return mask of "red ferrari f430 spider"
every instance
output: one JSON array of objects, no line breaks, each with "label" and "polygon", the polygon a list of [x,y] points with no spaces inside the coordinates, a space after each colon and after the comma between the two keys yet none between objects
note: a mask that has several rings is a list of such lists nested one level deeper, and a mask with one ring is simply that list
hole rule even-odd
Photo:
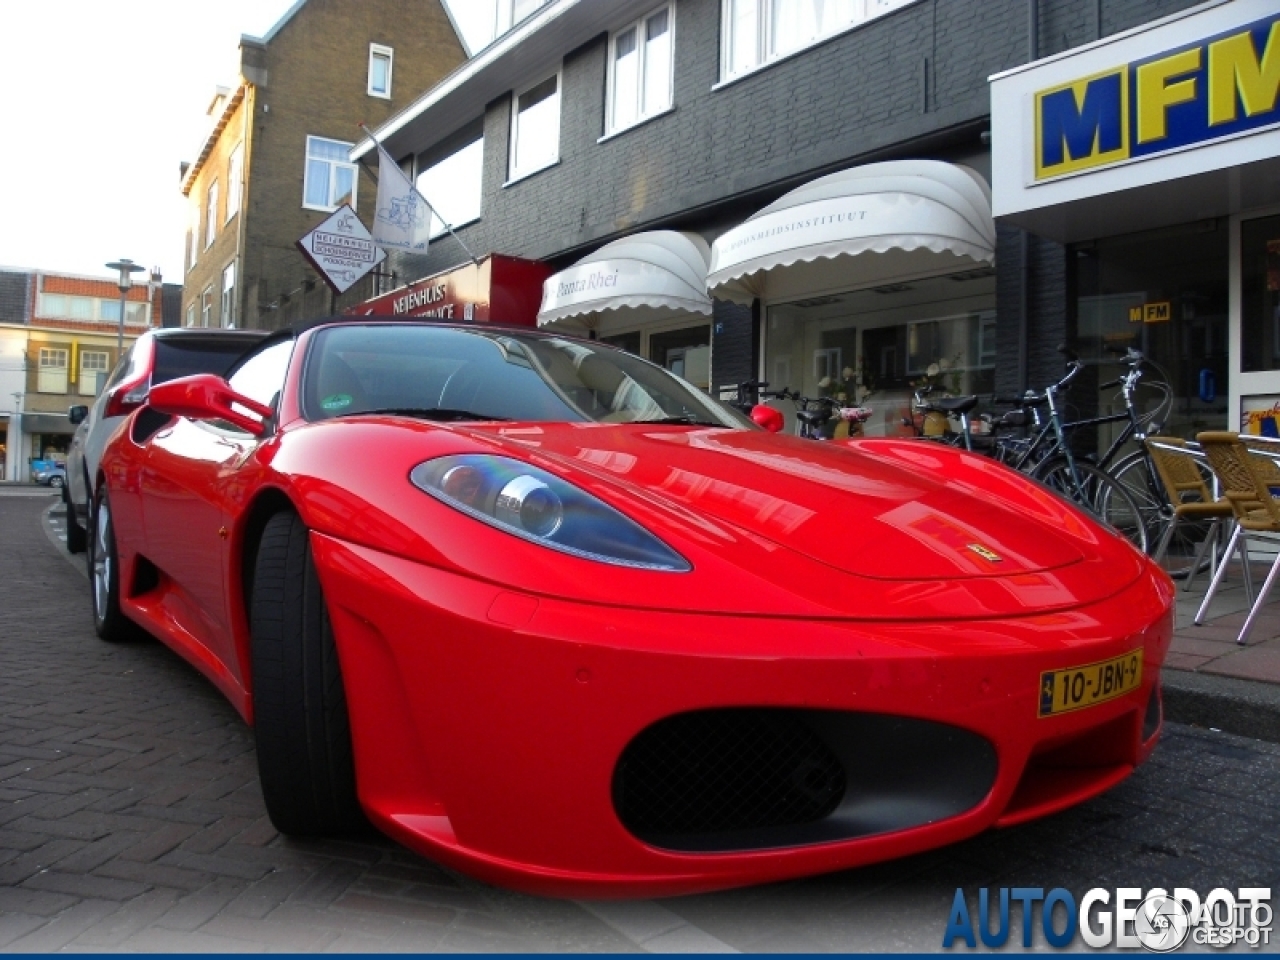
[{"label": "red ferrari f430 spider", "polygon": [[497,884],[566,896],[670,895],[800,876],[896,857],[1056,812],[1121,782],[1154,748],[1162,721],[1159,677],[1172,632],[1171,581],[1123,539],[1049,491],[990,460],[933,444],[889,438],[820,443],[770,433],[661,368],[601,343],[503,327],[338,319],[263,339],[224,378],[202,374],[156,386],[107,447],[96,483],[89,559],[96,630],[110,640],[141,624],[207,676],[254,728],[266,809],[284,834],[343,832],[367,821],[420,854]]}]

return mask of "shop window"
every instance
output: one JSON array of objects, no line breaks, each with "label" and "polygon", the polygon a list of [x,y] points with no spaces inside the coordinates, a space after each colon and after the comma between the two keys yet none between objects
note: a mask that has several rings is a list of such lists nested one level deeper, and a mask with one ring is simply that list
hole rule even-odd
[{"label": "shop window", "polygon": [[722,19],[722,80],[748,73],[775,60],[785,57],[843,31],[906,5],[915,0],[723,0]]},{"label": "shop window", "polygon": [[[1073,247],[1071,259],[1076,289],[1075,307],[1076,349],[1088,365],[1070,400],[1080,416],[1119,414],[1124,410],[1118,390],[1099,386],[1122,375],[1121,355],[1131,346],[1143,352],[1149,362],[1136,399],[1142,409],[1159,415],[1165,433],[1181,436],[1227,427],[1228,361],[1228,246],[1225,220],[1208,220],[1192,224],[1103,239]],[[1270,343],[1249,342],[1247,333],[1243,351],[1245,362],[1259,362]],[[1098,445],[1108,444],[1121,423],[1099,430]]]},{"label": "shop window", "polygon": [[225,218],[228,222],[239,212],[243,187],[243,143],[236,146],[229,157],[227,177],[228,189],[228,195],[226,199],[226,211]]},{"label": "shop window", "polygon": [[217,234],[217,213],[219,188],[217,180],[210,183],[206,201],[206,219],[205,248],[213,244]]},{"label": "shop window", "polygon": [[557,73],[516,94],[512,122],[511,151],[509,179],[513,181],[556,163],[559,157],[560,109],[560,75]]},{"label": "shop window", "polygon": [[632,331],[625,333],[599,337],[600,341],[638,356],[642,354],[642,335],[640,331]]},{"label": "shop window", "polygon": [[672,91],[674,7],[669,4],[612,34],[610,45],[609,102],[607,133],[617,132],[669,109],[672,103]]},{"label": "shop window", "polygon": [[430,235],[433,238],[446,232],[445,221],[454,228],[479,220],[481,214],[483,183],[483,138],[471,143],[423,171],[416,179],[417,189],[433,208]]},{"label": "shop window", "polygon": [[56,393],[63,394],[67,393],[68,375],[68,350],[63,348],[40,348],[38,354],[37,391],[41,393]]},{"label": "shop window", "polygon": [[236,266],[234,261],[224,269],[222,276],[222,290],[220,324],[223,328],[235,328],[235,286]]},{"label": "shop window", "polygon": [[356,207],[356,166],[348,161],[349,152],[353,144],[309,135],[306,139],[306,164],[304,174],[304,207],[324,211],[331,211],[344,204]]},{"label": "shop window", "polygon": [[710,389],[710,326],[697,327],[649,334],[649,359],[704,391]]},{"label": "shop window", "polygon": [[1241,368],[1244,373],[1280,369],[1280,216],[1243,221],[1241,251],[1242,285],[1242,339]]},{"label": "shop window", "polygon": [[97,396],[103,383],[108,375],[109,367],[109,354],[101,351],[82,351],[80,355],[79,386],[79,393],[83,396]]},{"label": "shop window", "polygon": [[383,98],[391,98],[391,90],[393,55],[393,49],[382,45],[370,43],[369,56],[367,90],[368,95]]}]

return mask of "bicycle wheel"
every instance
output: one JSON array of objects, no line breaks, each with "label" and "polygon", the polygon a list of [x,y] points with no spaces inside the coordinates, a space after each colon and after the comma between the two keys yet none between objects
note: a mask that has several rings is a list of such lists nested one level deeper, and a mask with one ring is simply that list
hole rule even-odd
[{"label": "bicycle wheel", "polygon": [[[1137,503],[1142,514],[1147,531],[1149,547],[1152,552],[1156,550],[1169,525],[1174,522],[1172,507],[1165,495],[1163,488],[1154,473],[1149,456],[1143,449],[1128,454],[1115,463],[1108,472],[1121,484]],[[1212,528],[1213,520],[1183,520],[1177,524],[1161,564],[1171,577],[1182,579],[1191,574],[1197,553]],[[1207,465],[1197,462],[1208,487],[1212,490],[1214,478]],[[1201,558],[1198,570],[1203,572],[1210,567],[1211,557],[1207,554]],[[1214,548],[1219,550],[1224,546],[1223,537]]]},{"label": "bicycle wheel", "polygon": [[1074,463],[1075,479],[1072,475],[1071,463],[1063,456],[1054,456],[1040,463],[1032,475],[1038,481],[1092,514],[1118,531],[1138,549],[1145,553],[1149,545],[1147,528],[1139,505],[1120,483],[1097,467],[1077,459]]}]

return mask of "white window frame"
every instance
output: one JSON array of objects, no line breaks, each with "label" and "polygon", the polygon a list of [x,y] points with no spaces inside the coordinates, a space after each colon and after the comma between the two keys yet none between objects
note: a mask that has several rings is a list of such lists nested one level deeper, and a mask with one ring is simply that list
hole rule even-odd
[{"label": "white window frame", "polygon": [[37,393],[66,394],[68,389],[69,353],[68,348],[40,347],[38,353]]},{"label": "white window frame", "polygon": [[[110,370],[110,354],[104,350],[82,350],[79,355],[80,367],[78,374],[78,391],[81,396],[97,396],[100,391],[99,386],[104,383]],[[85,362],[89,357],[101,358],[101,366],[88,367]],[[104,376],[93,376],[93,389],[86,389],[87,374],[101,374]]]},{"label": "white window frame", "polygon": [[[919,0],[866,0],[858,5],[863,11],[861,16],[827,34],[818,35],[794,49],[779,53],[771,49],[773,30],[773,0],[721,0],[720,81],[712,89],[734,82],[758,71],[802,53],[833,38],[864,25],[896,10],[915,3]],[[756,7],[756,52],[754,64],[736,73],[732,72],[733,10],[735,2],[754,3]]]},{"label": "white window frame", "polygon": [[236,146],[229,155],[227,173],[228,190],[225,204],[226,208],[224,222],[228,222],[240,211],[243,188],[243,143]]},{"label": "white window frame", "polygon": [[210,184],[206,199],[206,214],[205,249],[209,248],[215,241],[217,234],[217,211],[219,187],[219,182],[215,179]]},{"label": "white window frame", "polygon": [[[563,70],[561,65],[554,73],[542,75],[539,79],[516,90],[513,95],[511,103],[511,114],[508,175],[508,181],[504,186],[514,183],[559,163],[563,113]],[[519,102],[521,96],[537,87],[553,77],[556,81],[556,148],[554,156],[537,166],[527,169],[519,170],[515,167],[518,146],[519,124]]]},{"label": "white window frame", "polygon": [[[674,107],[675,22],[675,0],[669,0],[636,20],[612,32],[609,39],[608,52],[608,69],[605,135],[602,140],[672,111]],[[645,27],[650,19],[665,10],[667,12],[670,55],[668,66],[668,104],[662,108],[648,113],[643,112],[643,98],[646,85]],[[636,32],[638,66],[636,90],[637,103],[635,119],[623,125],[619,125],[615,118],[616,100],[615,96],[616,82],[615,72],[617,63],[616,44],[618,37],[634,28]]]},{"label": "white window frame", "polygon": [[[317,135],[307,134],[304,157],[303,208],[324,212],[332,212],[338,208],[337,204],[332,202],[336,179],[331,171],[329,197],[330,205],[324,206],[308,203],[311,159],[310,145],[312,140],[319,140],[342,145],[350,149],[355,144]],[[352,171],[352,190],[350,204],[353,210],[358,209],[357,200],[359,174],[358,165],[316,157],[318,161],[330,164],[334,168],[346,167]]]},{"label": "white window frame", "polygon": [[190,328],[194,328],[196,325],[196,317],[197,305],[194,301],[187,306],[185,327]]},{"label": "white window frame", "polygon": [[[137,301],[126,301],[125,308],[125,323],[135,325],[145,326],[149,325],[150,320],[149,315],[151,305],[147,302]],[[133,318],[129,315],[134,314]]]},{"label": "white window frame", "polygon": [[214,292],[213,284],[209,284],[203,291],[201,295],[201,327],[206,328],[211,327]]},{"label": "white window frame", "polygon": [[[390,100],[392,94],[394,55],[394,49],[387,46],[370,42],[367,78],[367,95]],[[386,59],[386,91],[377,91],[374,86],[374,64],[377,59]]]},{"label": "white window frame", "polygon": [[220,326],[224,328],[234,328],[235,316],[236,266],[236,261],[232,260],[221,272]]}]

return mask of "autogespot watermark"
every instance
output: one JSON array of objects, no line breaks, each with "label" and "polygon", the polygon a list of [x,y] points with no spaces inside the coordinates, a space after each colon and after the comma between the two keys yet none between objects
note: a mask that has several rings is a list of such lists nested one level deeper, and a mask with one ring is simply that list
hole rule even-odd
[{"label": "autogespot watermark", "polygon": [[1021,920],[1022,947],[1032,948],[1040,937],[1051,947],[1064,949],[1079,940],[1091,948],[1142,948],[1155,953],[1171,953],[1187,944],[1223,948],[1241,944],[1256,948],[1270,946],[1273,917],[1270,887],[1216,888],[1202,899],[1196,891],[1186,888],[1144,890],[1140,888],[1092,889],[1078,899],[1065,888],[1004,887],[995,889],[979,888],[974,915],[962,887],[956,890],[942,941],[943,948],[1002,948],[1010,939],[1012,921]]}]

